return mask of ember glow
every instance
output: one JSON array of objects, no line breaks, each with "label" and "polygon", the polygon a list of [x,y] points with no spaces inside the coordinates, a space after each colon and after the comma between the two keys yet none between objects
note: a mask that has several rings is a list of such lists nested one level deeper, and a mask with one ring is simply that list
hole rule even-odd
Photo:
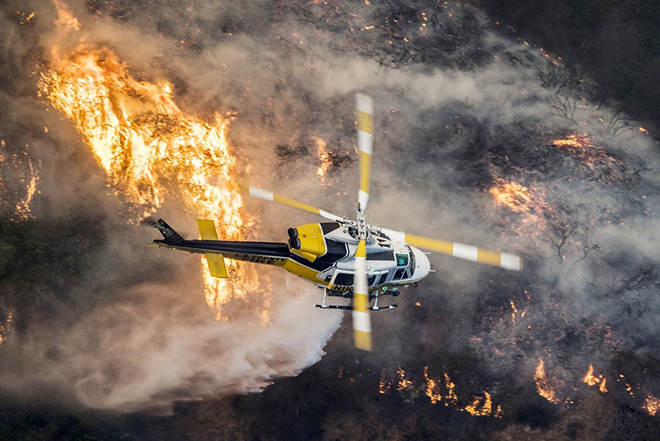
[{"label": "ember glow", "polygon": [[4,343],[8,338],[11,332],[13,319],[14,315],[14,310],[11,310],[8,314],[6,319],[4,323],[0,323],[0,344]]},{"label": "ember glow", "polygon": [[660,399],[650,394],[649,394],[646,399],[643,407],[651,416],[655,416],[660,410]]},{"label": "ember glow", "polygon": [[534,374],[534,380],[536,384],[537,393],[550,402],[554,404],[559,404],[561,401],[557,396],[555,389],[551,386],[545,370],[544,361],[540,359]]},{"label": "ember glow", "polygon": [[583,134],[574,134],[562,139],[553,139],[552,145],[559,148],[589,167],[593,168],[600,164],[606,164],[609,162],[615,162],[616,160],[606,153],[603,148],[595,145],[590,138]]},{"label": "ember glow", "polygon": [[30,205],[37,190],[37,184],[39,180],[38,172],[35,169],[32,163],[33,162],[29,162],[29,168],[30,172],[29,181],[26,187],[26,193],[25,197],[18,202],[16,206],[15,212],[16,216],[22,219],[27,219],[31,217]]},{"label": "ember glow", "polygon": [[[250,221],[244,221],[241,212],[243,202],[233,179],[236,159],[231,155],[227,139],[228,119],[216,114],[210,122],[182,111],[174,101],[172,85],[166,81],[149,82],[135,79],[127,68],[109,48],[81,46],[68,56],[56,58],[50,70],[42,75],[40,90],[55,108],[63,112],[80,133],[105,171],[112,186],[129,204],[136,220],[153,213],[167,200],[179,200],[188,212],[196,213],[197,217],[216,220],[221,238],[229,240],[244,240],[243,229]],[[233,299],[246,297],[247,293],[260,289],[254,269],[233,262],[229,264],[231,276],[235,283],[228,284],[225,280],[211,278],[206,270],[206,260],[202,258],[206,300],[218,319],[225,319],[221,306]]]}]

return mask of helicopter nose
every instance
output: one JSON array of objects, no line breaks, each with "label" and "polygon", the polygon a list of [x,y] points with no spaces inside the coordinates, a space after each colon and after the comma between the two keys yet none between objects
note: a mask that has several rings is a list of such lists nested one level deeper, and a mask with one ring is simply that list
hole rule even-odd
[{"label": "helicopter nose", "polygon": [[415,263],[415,267],[413,270],[413,274],[412,279],[416,281],[421,280],[428,276],[430,272],[430,262],[426,254],[420,250],[414,247],[410,247],[412,252],[414,253]]}]

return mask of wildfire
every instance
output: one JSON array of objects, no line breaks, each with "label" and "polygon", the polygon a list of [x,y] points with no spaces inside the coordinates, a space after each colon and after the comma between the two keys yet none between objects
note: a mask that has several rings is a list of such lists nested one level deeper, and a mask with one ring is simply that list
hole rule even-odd
[{"label": "wildfire", "polygon": [[602,393],[607,393],[606,382],[606,378],[601,375],[595,376],[593,373],[593,366],[591,363],[587,372],[582,379],[582,381],[590,386],[599,385],[599,391]]},{"label": "wildfire", "polygon": [[464,411],[469,413],[473,416],[490,416],[501,419],[503,412],[500,404],[494,407],[490,393],[485,390],[482,394],[475,397],[464,407],[460,407],[458,397],[455,391],[455,385],[446,372],[445,372],[441,378],[435,379],[430,376],[428,366],[424,367],[424,376],[426,384],[425,389],[416,387],[403,368],[399,366],[394,375],[387,375],[386,369],[381,370],[381,378],[379,384],[379,394],[387,394],[395,388],[404,399],[404,402],[413,402],[421,396],[421,392],[424,391],[426,397],[430,398],[431,404],[435,405],[442,403],[447,407],[452,406],[458,411]]},{"label": "wildfire", "polygon": [[430,399],[432,404],[436,404],[440,402],[444,402],[445,406],[449,406],[451,404],[457,404],[458,400],[455,390],[455,385],[451,380],[449,376],[445,371],[444,376],[444,383],[442,389],[440,379],[435,380],[428,375],[428,365],[424,369],[424,375],[426,382],[426,396]]},{"label": "wildfire", "polygon": [[80,23],[71,12],[63,3],[59,0],[52,0],[57,10],[58,16],[55,23],[58,29],[77,31],[81,29]]},{"label": "wildfire", "polygon": [[317,169],[316,173],[322,185],[326,187],[327,183],[326,176],[332,164],[331,160],[330,155],[326,148],[327,146],[326,142],[320,138],[314,138],[317,146],[317,155],[319,160],[321,164]]},{"label": "wildfire", "polygon": [[495,182],[495,186],[489,190],[495,199],[496,204],[502,205],[515,212],[525,213],[530,211],[532,200],[532,196],[528,188],[512,181],[508,182],[498,178]]},{"label": "wildfire", "polygon": [[544,362],[541,358],[534,374],[534,378],[536,385],[537,393],[550,402],[554,404],[559,404],[561,400],[559,400],[556,393],[554,389],[550,384],[547,376],[545,371]]},{"label": "wildfire", "polygon": [[483,397],[479,396],[474,398],[473,402],[465,407],[464,410],[469,413],[473,416],[493,416],[497,418],[502,418],[502,410],[500,405],[498,405],[494,414],[493,413],[493,407],[492,403],[491,396],[487,391],[484,390]]},{"label": "wildfire", "polygon": [[30,205],[37,190],[37,184],[39,180],[38,172],[35,169],[31,161],[28,162],[29,166],[29,180],[27,185],[25,197],[20,200],[16,205],[15,210],[15,215],[17,218],[25,220],[30,218],[32,216],[31,214]]},{"label": "wildfire", "polygon": [[381,372],[381,379],[379,383],[379,392],[380,394],[384,394],[390,391],[392,386],[391,382],[386,381],[386,370],[383,368]]},{"label": "wildfire", "polygon": [[404,371],[400,365],[396,372],[398,379],[397,383],[397,387],[396,387],[398,391],[401,391],[408,388],[413,385],[412,380],[411,382],[406,374],[405,369]]},{"label": "wildfire", "polygon": [[513,300],[510,300],[510,304],[512,309],[512,320],[515,324],[516,318],[516,316],[518,312],[518,309],[515,304]]},{"label": "wildfire", "polygon": [[10,310],[10,311],[4,324],[0,324],[0,344],[4,343],[7,339],[8,338],[11,331],[12,323],[14,314],[14,310]]},{"label": "wildfire", "polygon": [[[51,70],[42,74],[39,86],[41,96],[45,96],[55,108],[63,112],[79,132],[107,174],[112,186],[128,203],[136,218],[153,213],[167,200],[179,200],[187,211],[195,213],[198,217],[216,220],[221,238],[232,240],[244,240],[243,228],[251,222],[240,215],[243,202],[233,178],[236,160],[230,153],[227,137],[229,120],[216,114],[211,122],[185,112],[174,102],[172,85],[166,81],[153,82],[135,79],[110,48],[82,45],[68,55],[60,57],[54,48]],[[234,298],[246,298],[248,292],[259,291],[258,274],[251,268],[232,261],[229,266],[232,278],[241,280],[231,284],[222,279],[212,279],[206,270],[206,260],[202,258],[206,300],[218,319],[226,319],[221,307]],[[58,11],[58,26],[79,30],[78,21],[55,0]]]},{"label": "wildfire", "polygon": [[655,416],[658,412],[660,409],[660,399],[650,394],[649,394],[646,399],[643,407],[651,416]]},{"label": "wildfire", "polygon": [[616,160],[610,156],[601,148],[594,145],[590,138],[583,134],[574,134],[562,139],[556,139],[552,141],[552,145],[561,149],[579,160],[590,168],[594,168],[599,164],[604,164],[608,162],[615,162]]}]

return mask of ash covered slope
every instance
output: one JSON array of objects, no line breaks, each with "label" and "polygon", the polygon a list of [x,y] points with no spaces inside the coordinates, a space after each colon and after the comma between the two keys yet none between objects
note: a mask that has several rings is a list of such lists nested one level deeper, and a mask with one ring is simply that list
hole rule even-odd
[{"label": "ash covered slope", "polygon": [[[172,80],[180,105],[198,112],[237,112],[229,134],[251,176],[264,175],[262,184],[303,200],[317,199],[334,212],[352,210],[352,198],[337,199],[337,194],[357,187],[353,146],[352,93],[366,87],[378,103],[372,220],[413,232],[520,252],[527,258],[525,274],[515,275],[434,256],[438,273],[415,292],[408,293],[404,311],[375,317],[377,353],[358,364],[342,330],[335,339],[330,357],[298,380],[285,381],[261,395],[180,408],[184,433],[200,439],[232,420],[241,422],[230,430],[262,437],[268,429],[253,422],[251,407],[268,408],[279,430],[290,430],[302,439],[360,437],[351,431],[367,416],[371,421],[396,420],[396,411],[406,416],[393,424],[403,437],[440,432],[449,437],[469,433],[501,437],[563,436],[584,439],[616,439],[633,424],[643,440],[653,431],[660,388],[653,361],[658,349],[657,246],[656,231],[657,185],[652,169],[657,167],[654,141],[612,109],[599,107],[590,101],[591,83],[574,77],[551,55],[498,35],[486,18],[472,8],[428,2],[399,2],[395,5],[339,2],[262,3],[194,2],[184,10],[176,3],[92,2],[80,18],[91,42],[109,46],[137,72]],[[191,396],[191,389],[177,383],[150,390],[157,401]],[[308,426],[294,420],[290,396],[301,387]],[[280,208],[249,206],[271,219],[284,217]],[[590,363],[602,378],[585,382]],[[603,409],[610,419],[595,420],[593,408]],[[25,334],[34,338],[35,324],[25,320]],[[227,390],[214,383],[203,393],[219,393]],[[138,367],[152,366],[150,358],[137,358]],[[261,234],[276,234],[275,226],[264,226]],[[145,44],[136,48],[131,39],[141,35]],[[283,403],[281,413],[269,406],[272,401]],[[105,385],[124,386],[109,376]],[[366,397],[360,405],[352,399],[358,393]],[[95,383],[86,382],[84,392],[94,391]],[[204,415],[225,415],[212,423]],[[159,320],[160,308],[146,320]],[[29,66],[23,53],[14,56]],[[357,405],[356,413],[342,410]],[[126,403],[110,401],[110,408]],[[422,411],[424,420],[412,420]]]}]

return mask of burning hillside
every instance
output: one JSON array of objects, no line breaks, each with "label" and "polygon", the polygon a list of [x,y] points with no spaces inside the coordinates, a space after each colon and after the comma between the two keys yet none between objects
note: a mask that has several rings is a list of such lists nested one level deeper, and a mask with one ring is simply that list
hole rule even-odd
[{"label": "burning hillside", "polygon": [[[469,439],[624,439],[621,435],[634,430],[638,439],[652,439],[658,428],[660,373],[657,369],[660,274],[657,269],[657,185],[650,170],[659,168],[653,134],[591,99],[591,80],[564,66],[562,59],[520,39],[501,36],[506,24],[493,23],[470,5],[411,0],[403,2],[204,2],[96,0],[81,3],[61,1],[32,11],[12,0],[0,31],[9,44],[0,56],[1,91],[7,105],[0,108],[0,185],[3,219],[0,241],[0,385],[6,395],[32,399],[34,389],[50,391],[74,405],[126,412],[157,408],[175,411],[179,438],[318,439],[418,438]],[[358,186],[352,96],[366,89],[375,99],[372,219],[388,227],[521,253],[528,264],[519,276],[432,255],[435,273],[416,289],[402,290],[397,311],[373,314],[375,353],[367,357],[353,353],[346,325],[330,340],[342,314],[313,309],[320,293],[255,265],[233,265],[229,283],[199,278],[199,263],[181,255],[162,257],[143,249],[153,236],[136,226],[142,215],[166,213],[184,223],[198,217],[214,219],[224,240],[282,240],[288,227],[316,220],[258,204],[245,206],[235,187],[236,176],[339,214],[351,214],[343,196]]]},{"label": "burning hillside", "polygon": [[[43,75],[40,85],[42,94],[74,124],[107,173],[114,191],[128,202],[136,220],[153,213],[169,199],[182,202],[185,210],[203,219],[215,219],[224,240],[244,240],[245,223],[241,214],[242,200],[233,178],[235,174],[235,161],[229,150],[227,138],[228,119],[216,114],[213,121],[206,122],[181,110],[173,100],[172,85],[166,82],[137,81],[128,71],[128,67],[108,48],[87,47],[83,45],[70,54],[55,60],[51,70]],[[231,264],[232,277],[241,280],[241,284],[231,284],[210,277],[202,257],[207,302],[219,319],[225,318],[222,306],[233,299],[244,297],[260,288],[257,272],[238,264]],[[267,295],[267,288],[258,295]]]}]

